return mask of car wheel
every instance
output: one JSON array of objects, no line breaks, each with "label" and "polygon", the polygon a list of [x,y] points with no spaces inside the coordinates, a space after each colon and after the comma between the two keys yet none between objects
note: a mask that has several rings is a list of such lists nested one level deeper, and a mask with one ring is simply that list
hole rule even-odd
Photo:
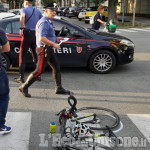
[{"label": "car wheel", "polygon": [[80,21],[83,19],[79,18],[77,19]]},{"label": "car wheel", "polygon": [[86,24],[90,23],[88,22],[90,21],[85,21]]},{"label": "car wheel", "polygon": [[71,16],[67,16],[70,18],[71,18]]},{"label": "car wheel", "polygon": [[89,66],[92,72],[99,74],[104,74],[109,72],[114,69],[114,68],[116,65],[116,59],[113,53],[109,51],[105,50],[100,50],[102,51],[95,52],[91,57],[89,61]]},{"label": "car wheel", "polygon": [[7,55],[3,54],[2,55],[2,63],[6,69],[7,71],[10,67],[10,61]]}]

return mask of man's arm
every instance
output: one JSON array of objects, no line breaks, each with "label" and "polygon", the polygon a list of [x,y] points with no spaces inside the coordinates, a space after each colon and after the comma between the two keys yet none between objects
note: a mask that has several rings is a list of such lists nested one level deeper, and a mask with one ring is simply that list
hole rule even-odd
[{"label": "man's arm", "polygon": [[0,52],[3,52],[1,53],[5,52],[9,52],[10,50],[10,46],[5,32],[3,29],[0,29]]},{"label": "man's arm", "polygon": [[4,53],[5,52],[9,52],[10,50],[10,46],[8,40],[7,43],[0,47],[0,52]]},{"label": "man's arm", "polygon": [[25,14],[23,13],[21,13],[20,22],[20,29],[21,27],[20,32],[21,37],[23,35],[23,31],[25,20]]},{"label": "man's arm", "polygon": [[20,19],[20,27],[23,28],[24,28],[25,16],[26,15],[22,13]]},{"label": "man's arm", "polygon": [[39,27],[38,31],[39,29],[39,41],[45,45],[51,46],[57,49],[61,48],[60,47],[59,45],[51,41],[46,38],[47,36],[47,32],[48,34],[49,30],[47,22],[43,22]]},{"label": "man's arm", "polygon": [[40,37],[39,41],[40,39],[40,43],[41,42],[46,45],[52,46],[57,49],[61,48],[60,47],[59,45],[49,40],[45,37]]}]

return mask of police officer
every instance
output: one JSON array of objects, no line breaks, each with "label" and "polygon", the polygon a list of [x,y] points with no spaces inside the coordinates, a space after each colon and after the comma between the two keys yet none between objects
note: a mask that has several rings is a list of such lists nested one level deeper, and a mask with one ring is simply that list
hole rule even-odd
[{"label": "police officer", "polygon": [[5,68],[4,67],[2,64],[1,53],[2,52],[9,52],[10,50],[10,46],[5,33],[0,27],[0,134],[8,133],[11,132],[11,127],[7,127],[5,124],[5,119],[8,107],[9,99],[9,83]]},{"label": "police officer", "polygon": [[61,80],[60,66],[54,52],[54,49],[52,48],[58,49],[61,47],[57,44],[56,43],[56,37],[52,22],[56,14],[56,10],[55,3],[52,3],[45,7],[46,8],[45,12],[45,16],[41,18],[38,22],[36,26],[36,39],[37,49],[36,49],[38,60],[36,69],[29,75],[26,81],[19,89],[25,97],[30,97],[32,96],[28,93],[28,89],[31,84],[35,82],[37,77],[43,72],[47,63],[48,61],[48,63],[52,69],[52,72],[56,87],[56,91],[55,89],[56,94],[68,94],[71,92],[67,90],[66,90],[62,87]]},{"label": "police officer", "polygon": [[24,83],[24,78],[25,64],[26,64],[28,60],[27,59],[27,53],[30,47],[32,51],[33,60],[36,66],[37,61],[36,48],[36,44],[35,29],[36,25],[38,21],[38,20],[42,18],[42,16],[41,12],[37,9],[32,7],[32,0],[24,0],[24,7],[21,12],[20,23],[20,34],[22,37],[20,49],[19,56],[19,74],[20,74],[19,78],[15,79],[16,82],[20,83]]}]

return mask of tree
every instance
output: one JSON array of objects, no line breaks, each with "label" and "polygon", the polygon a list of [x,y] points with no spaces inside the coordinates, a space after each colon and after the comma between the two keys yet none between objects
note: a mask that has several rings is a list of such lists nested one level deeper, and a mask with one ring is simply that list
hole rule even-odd
[{"label": "tree", "polygon": [[117,18],[116,7],[119,3],[118,4],[118,0],[109,0],[108,2],[108,6],[109,18],[108,16],[109,20],[112,19],[113,21],[117,21]]},{"label": "tree", "polygon": [[55,0],[41,0],[41,4],[45,6],[53,2],[55,2]]},{"label": "tree", "polygon": [[[108,12],[109,14],[108,19],[111,20],[112,18],[113,21],[117,21],[117,18],[116,7],[119,3],[118,4],[118,0],[108,0]],[[101,4],[102,3],[106,1],[107,0],[99,0]]]},{"label": "tree", "polygon": [[100,0],[92,0],[93,4],[94,2],[96,7],[97,6],[100,4]]}]

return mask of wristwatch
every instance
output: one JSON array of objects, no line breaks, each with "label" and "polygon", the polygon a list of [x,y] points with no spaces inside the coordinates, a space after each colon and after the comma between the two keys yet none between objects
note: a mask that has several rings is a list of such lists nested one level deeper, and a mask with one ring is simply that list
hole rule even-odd
[{"label": "wristwatch", "polygon": [[20,27],[20,30],[23,30],[24,28],[25,27]]}]

